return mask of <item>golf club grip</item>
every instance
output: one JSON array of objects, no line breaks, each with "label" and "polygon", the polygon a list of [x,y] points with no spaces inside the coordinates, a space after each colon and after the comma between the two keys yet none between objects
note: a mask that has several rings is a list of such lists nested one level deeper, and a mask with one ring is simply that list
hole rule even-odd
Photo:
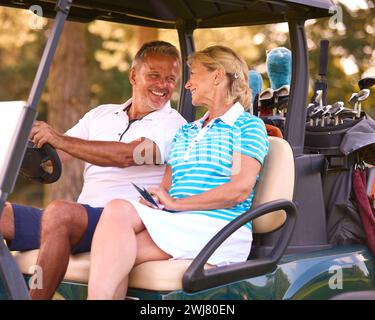
[{"label": "golf club grip", "polygon": [[325,40],[321,40],[320,44],[320,48],[319,67],[319,75],[322,76],[327,76],[328,60],[329,40],[323,39]]}]

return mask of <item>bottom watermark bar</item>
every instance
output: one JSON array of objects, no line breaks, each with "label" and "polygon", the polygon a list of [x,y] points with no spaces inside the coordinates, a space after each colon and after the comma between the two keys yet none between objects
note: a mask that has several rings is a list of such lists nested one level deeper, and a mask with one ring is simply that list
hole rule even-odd
[{"label": "bottom watermark bar", "polygon": [[182,316],[186,317],[191,316],[201,316],[199,317],[215,316],[216,319],[220,316],[226,317],[229,316],[235,316],[235,305],[230,303],[218,303],[213,302],[209,303],[175,303],[175,305],[172,304],[168,306],[159,305],[154,303],[147,303],[139,308],[139,315],[149,316],[150,315],[159,316],[157,317],[165,316],[168,318],[176,317],[181,318]]},{"label": "bottom watermark bar", "polygon": [[373,305],[373,301],[334,301],[265,301],[220,301],[216,300],[212,301],[201,301],[151,300],[147,301],[141,300],[111,301],[79,301],[0,301],[0,307],[3,312],[9,311],[14,316],[18,314],[25,315],[25,310],[27,315],[38,314],[57,314],[62,318],[70,319],[73,313],[76,317],[82,315],[86,319],[97,318],[112,319],[112,313],[116,319],[148,320],[179,319],[213,319],[246,320],[250,319],[258,314],[265,314],[269,317],[273,312],[277,317],[281,314],[306,314],[307,311],[311,317],[321,317],[323,311],[327,318],[334,318],[342,315],[346,315],[348,310],[362,310]]}]

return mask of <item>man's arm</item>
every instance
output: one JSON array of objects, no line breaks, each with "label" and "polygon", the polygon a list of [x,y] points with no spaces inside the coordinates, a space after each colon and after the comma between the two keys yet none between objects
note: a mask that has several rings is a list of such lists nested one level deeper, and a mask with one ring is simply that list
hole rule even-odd
[{"label": "man's arm", "polygon": [[68,136],[59,133],[54,130],[47,124],[43,122],[37,121],[31,133],[31,140],[39,147],[47,143],[75,158],[100,166],[126,167],[134,165],[153,164],[161,164],[161,156],[158,148],[155,143],[148,139],[142,138],[136,140],[129,143],[106,141],[91,141]]},{"label": "man's arm", "polygon": [[[61,144],[58,145],[57,148],[66,152],[72,156],[95,165],[107,167],[108,166],[121,168],[135,165],[154,164],[158,164],[161,162],[160,153],[156,145],[150,140],[142,138],[129,143],[102,141],[89,141],[63,135]],[[152,155],[149,157],[146,155]]]}]

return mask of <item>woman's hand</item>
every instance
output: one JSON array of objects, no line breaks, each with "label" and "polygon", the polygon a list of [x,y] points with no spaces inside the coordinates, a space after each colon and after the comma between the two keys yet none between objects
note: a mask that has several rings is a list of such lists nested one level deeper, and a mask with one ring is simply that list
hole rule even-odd
[{"label": "woman's hand", "polygon": [[154,198],[156,202],[160,204],[159,206],[168,210],[176,210],[175,205],[176,200],[170,196],[168,192],[165,188],[161,187],[156,187],[158,188],[149,188],[148,191]]},{"label": "woman's hand", "polygon": [[142,204],[154,209],[163,209],[164,207],[158,200],[156,196],[153,196],[154,199],[157,204],[158,202],[159,207],[154,206],[153,204],[148,201],[147,201],[142,197],[140,195],[139,200],[139,202]]}]

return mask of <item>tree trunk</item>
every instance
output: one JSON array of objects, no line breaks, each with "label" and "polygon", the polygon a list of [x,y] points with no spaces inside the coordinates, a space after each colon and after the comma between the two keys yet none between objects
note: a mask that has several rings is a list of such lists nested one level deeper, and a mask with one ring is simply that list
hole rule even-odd
[{"label": "tree trunk", "polygon": [[[48,80],[48,84],[49,100],[47,114],[47,122],[55,129],[59,132],[63,133],[74,125],[84,114],[89,108],[90,96],[88,78],[87,35],[87,26],[83,24],[71,22],[66,22],[59,43],[51,68]],[[82,178],[83,162],[75,159],[64,164],[61,178],[55,183],[45,187],[44,205],[48,204],[52,200],[57,199],[76,200],[82,188],[83,179]]]},{"label": "tree trunk", "polygon": [[137,50],[146,42],[158,40],[158,29],[154,28],[147,27],[143,27],[137,26],[139,27],[136,27]]}]

